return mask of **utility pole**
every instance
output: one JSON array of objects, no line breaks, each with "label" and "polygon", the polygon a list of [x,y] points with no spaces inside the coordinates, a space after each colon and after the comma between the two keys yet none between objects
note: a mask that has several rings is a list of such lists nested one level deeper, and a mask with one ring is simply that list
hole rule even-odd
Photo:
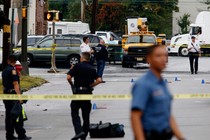
[{"label": "utility pole", "polygon": [[[6,22],[8,23],[4,24],[3,29],[3,54],[2,69],[4,69],[7,65],[7,58],[9,57],[10,51],[10,31],[11,33],[10,28],[10,22]],[[3,1],[4,3],[4,12],[7,19],[9,16],[9,9],[11,5],[11,1],[9,0],[5,0]]]},{"label": "utility pole", "polygon": [[81,0],[81,21],[84,22],[85,20],[85,9],[86,1],[85,0]]},{"label": "utility pole", "polygon": [[94,34],[95,34],[96,28],[96,19],[97,15],[96,17],[97,12],[98,0],[93,0],[93,4],[91,5],[93,5],[92,10],[92,14],[91,27],[91,33]]},{"label": "utility pole", "polygon": [[21,57],[21,63],[23,68],[22,73],[22,75],[29,75],[29,72],[27,58],[27,12],[28,0],[23,0],[22,9],[22,42]]}]

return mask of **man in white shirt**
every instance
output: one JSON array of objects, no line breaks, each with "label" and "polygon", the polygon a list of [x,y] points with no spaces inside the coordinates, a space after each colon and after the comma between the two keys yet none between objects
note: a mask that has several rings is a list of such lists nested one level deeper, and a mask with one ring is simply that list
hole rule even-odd
[{"label": "man in white shirt", "polygon": [[197,39],[193,36],[192,35],[191,40],[188,45],[189,57],[190,64],[191,74],[194,74],[194,71],[196,75],[197,74],[198,68],[198,60],[201,53],[200,52],[200,45],[198,41],[195,40]]},{"label": "man in white shirt", "polygon": [[81,53],[87,52],[92,53],[92,51],[89,45],[89,38],[87,37],[83,37],[83,43],[80,45]]}]

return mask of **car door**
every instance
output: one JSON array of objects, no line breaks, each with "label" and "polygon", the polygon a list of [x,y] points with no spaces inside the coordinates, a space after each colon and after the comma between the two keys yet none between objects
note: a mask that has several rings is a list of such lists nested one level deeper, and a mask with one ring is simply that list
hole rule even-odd
[{"label": "car door", "polygon": [[52,48],[53,41],[50,37],[49,39],[47,39],[43,41],[36,45],[36,48],[32,48],[34,49],[33,52],[34,57],[36,60],[37,61],[50,62],[51,60],[52,51],[51,47]]},{"label": "car door", "polygon": [[80,46],[82,43],[80,39],[71,39],[71,45],[70,49],[69,54],[80,54]]},{"label": "car door", "polygon": [[62,39],[56,39],[56,45],[57,43],[55,51],[56,61],[66,61],[70,50],[71,48],[71,41],[70,39],[66,39],[60,38]]}]

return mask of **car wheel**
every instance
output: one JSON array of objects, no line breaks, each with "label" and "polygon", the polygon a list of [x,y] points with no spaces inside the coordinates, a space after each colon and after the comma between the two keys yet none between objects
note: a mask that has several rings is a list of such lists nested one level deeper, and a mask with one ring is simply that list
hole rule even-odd
[{"label": "car wheel", "polygon": [[33,59],[31,55],[27,55],[27,62],[30,67],[33,63]]},{"label": "car wheel", "polygon": [[73,55],[74,56],[70,56],[68,60],[68,64],[71,66],[76,64],[80,62],[80,60],[79,56]]},{"label": "car wheel", "polygon": [[182,46],[179,50],[179,54],[182,56],[188,56],[188,52],[189,53],[187,48],[182,48]]}]

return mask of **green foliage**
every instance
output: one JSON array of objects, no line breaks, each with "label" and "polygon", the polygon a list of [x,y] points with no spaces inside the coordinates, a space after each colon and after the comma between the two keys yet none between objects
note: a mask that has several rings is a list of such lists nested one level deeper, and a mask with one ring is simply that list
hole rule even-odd
[{"label": "green foliage", "polygon": [[[210,5],[210,0],[203,0],[202,3],[204,3],[208,5]],[[207,8],[210,9],[210,6]]]},{"label": "green foliage", "polygon": [[[162,33],[166,33],[169,38],[172,34],[172,22],[173,16],[172,18],[173,11],[179,11],[179,10],[178,6],[177,8],[178,0],[99,0],[97,16],[97,30],[106,30],[119,31],[124,32],[124,28],[127,23],[126,22],[127,17],[135,16],[140,17],[146,17],[148,18],[149,26],[149,30],[153,31],[157,34]],[[64,18],[68,19],[71,21],[79,21],[81,17],[81,0],[65,0],[68,1],[67,11],[68,12],[64,13]],[[85,16],[85,22],[90,23],[92,15],[92,0],[87,0],[88,4],[86,7]],[[58,8],[59,6],[57,5],[53,5]],[[52,6],[48,6],[51,8],[52,10]],[[60,3],[62,6],[62,1]]]},{"label": "green foliage", "polygon": [[189,33],[189,27],[191,23],[189,19],[190,15],[191,14],[184,14],[184,15],[180,17],[177,21],[178,24],[181,30],[181,33],[184,34]]}]

